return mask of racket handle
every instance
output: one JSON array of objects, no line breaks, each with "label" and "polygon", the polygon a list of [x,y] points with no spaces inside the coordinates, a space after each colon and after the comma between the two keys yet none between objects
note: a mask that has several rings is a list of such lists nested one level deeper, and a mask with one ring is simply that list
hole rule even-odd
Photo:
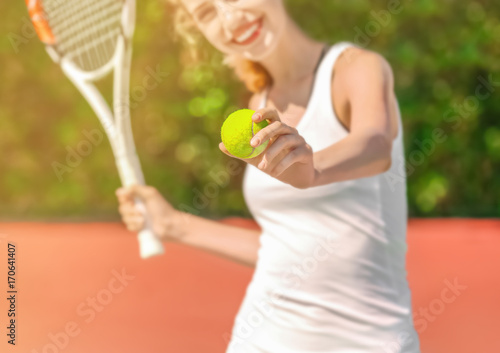
[{"label": "racket handle", "polygon": [[164,247],[161,241],[154,233],[151,228],[151,225],[148,219],[145,206],[141,200],[137,199],[136,198],[135,203],[136,208],[145,216],[145,226],[138,234],[139,249],[141,258],[144,259],[155,256],[160,255],[164,253]]}]

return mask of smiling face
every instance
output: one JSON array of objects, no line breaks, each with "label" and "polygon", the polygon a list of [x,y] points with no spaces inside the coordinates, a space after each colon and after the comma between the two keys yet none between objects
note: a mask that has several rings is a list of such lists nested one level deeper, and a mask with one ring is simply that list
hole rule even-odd
[{"label": "smiling face", "polygon": [[286,14],[282,0],[182,0],[186,8],[193,18],[198,27],[212,45],[225,54],[240,54],[251,60],[256,61],[266,57],[276,46],[285,26]]}]

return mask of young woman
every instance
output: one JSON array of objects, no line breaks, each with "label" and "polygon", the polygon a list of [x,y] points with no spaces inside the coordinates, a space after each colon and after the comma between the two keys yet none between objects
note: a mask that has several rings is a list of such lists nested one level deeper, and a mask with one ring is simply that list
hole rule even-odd
[{"label": "young woman", "polygon": [[[143,198],[157,234],[167,241],[176,241],[209,251],[255,267],[255,272],[235,322],[228,352],[286,353],[291,352],[359,353],[364,352],[419,353],[418,338],[413,326],[410,296],[405,267],[407,210],[405,176],[398,166],[404,165],[403,142],[400,116],[394,92],[391,68],[381,56],[346,42],[328,46],[305,35],[287,14],[282,0],[176,0],[180,19],[192,21],[213,45],[227,56],[248,88],[254,92],[248,108],[258,111],[252,118],[255,122],[267,119],[271,124],[256,135],[251,142],[255,147],[270,139],[271,144],[261,156],[248,160],[244,181],[244,195],[251,211],[263,231],[245,230],[177,211],[153,187],[139,186],[118,190],[121,216],[131,231],[141,230],[145,218],[132,206],[134,197]],[[220,149],[228,154],[222,143]]]}]

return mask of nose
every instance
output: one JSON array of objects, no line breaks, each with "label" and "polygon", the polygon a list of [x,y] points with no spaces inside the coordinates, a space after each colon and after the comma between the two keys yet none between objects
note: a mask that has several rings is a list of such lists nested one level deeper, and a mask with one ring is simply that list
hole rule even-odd
[{"label": "nose", "polygon": [[222,24],[222,27],[227,40],[231,40],[233,33],[239,25],[240,21],[243,16],[242,11],[237,8],[233,5],[228,3],[224,0],[215,0],[215,5],[217,12],[219,18]]}]

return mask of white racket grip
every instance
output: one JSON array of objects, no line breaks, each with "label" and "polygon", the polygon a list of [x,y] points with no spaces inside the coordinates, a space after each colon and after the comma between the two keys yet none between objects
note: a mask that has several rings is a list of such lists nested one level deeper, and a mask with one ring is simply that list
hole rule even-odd
[{"label": "white racket grip", "polygon": [[[145,205],[139,198],[134,199],[136,209],[144,215],[145,221],[144,227],[138,234],[139,251],[142,259],[145,259],[154,256],[164,254],[164,247],[160,239],[158,239],[152,230]],[[120,177],[124,186],[129,186],[135,184],[144,184],[144,178],[142,173],[137,155],[135,154],[122,155],[116,158],[116,162]]]},{"label": "white racket grip", "polygon": [[150,221],[149,221],[144,203],[139,199],[135,199],[135,207],[144,215],[145,219],[145,223],[144,227],[138,234],[139,249],[141,258],[144,259],[155,256],[160,255],[164,253],[164,247],[160,239],[158,239],[152,230]]}]

